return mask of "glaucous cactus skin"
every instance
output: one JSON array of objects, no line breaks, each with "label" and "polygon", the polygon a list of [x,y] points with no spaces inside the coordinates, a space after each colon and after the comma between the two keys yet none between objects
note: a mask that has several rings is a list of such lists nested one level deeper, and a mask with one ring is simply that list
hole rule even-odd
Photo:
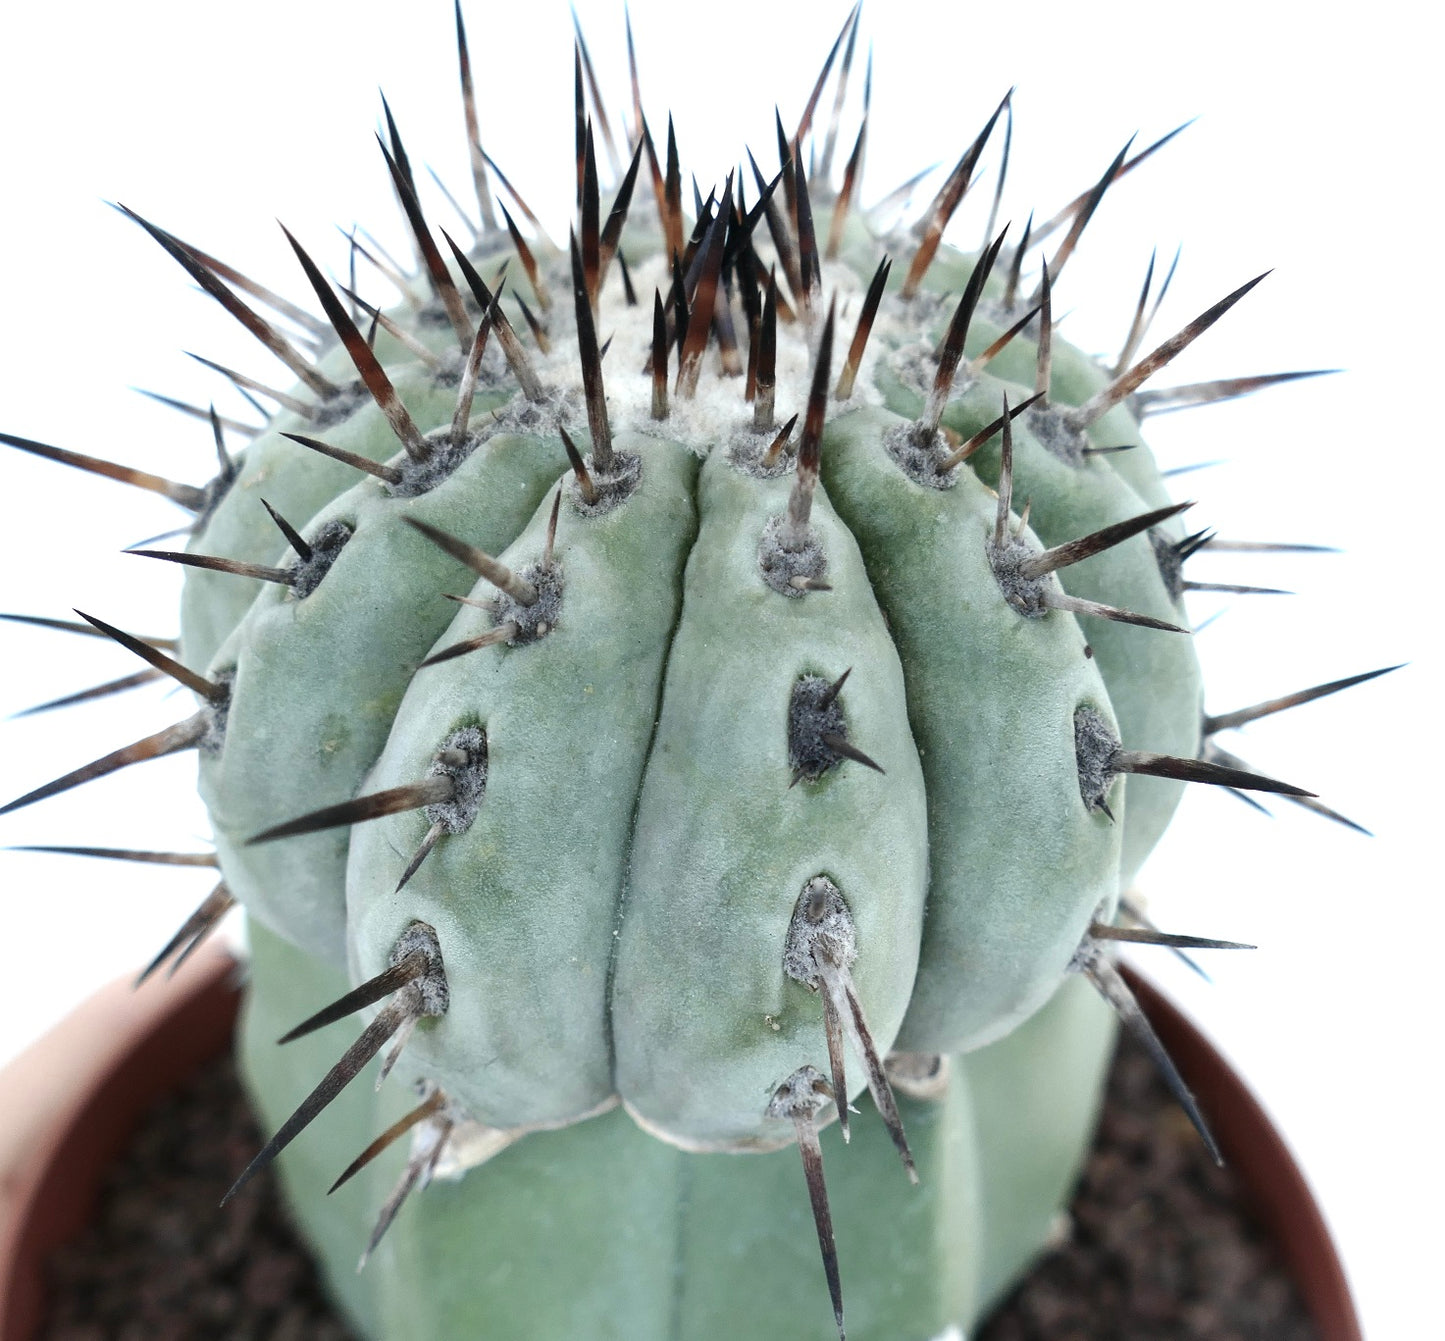
[{"label": "glaucous cactus skin", "polygon": [[[158,744],[144,742],[21,798],[11,808],[170,748],[195,745],[224,885],[168,951],[193,944],[233,901],[248,909],[254,969],[241,1053],[257,1106],[277,1133],[236,1186],[277,1156],[297,1214],[356,1324],[372,1337],[659,1338],[842,1336],[841,1262],[853,1336],[930,1339],[968,1329],[1044,1244],[1087,1144],[1117,1012],[1147,1032],[1106,952],[1116,937],[1208,945],[1155,932],[1123,898],[1189,780],[1309,795],[1222,762],[1210,744],[1179,566],[1196,547],[1141,436],[1137,386],[1244,296],[1246,284],[1146,357],[1108,370],[1053,332],[1050,287],[1104,189],[1149,152],[1124,159],[1055,222],[1064,246],[1034,253],[1051,228],[1005,230],[977,256],[939,243],[1008,99],[965,153],[914,232],[877,237],[854,203],[860,146],[835,192],[827,156],[807,175],[808,116],[751,199],[730,179],[685,219],[675,161],[636,136],[631,169],[604,217],[579,59],[578,225],[565,252],[497,217],[498,176],[477,147],[479,242],[448,255],[424,217],[396,126],[383,149],[422,263],[410,302],[383,313],[340,291],[290,239],[327,322],[290,401],[207,490],[167,486],[197,516],[185,550],[156,556],[188,565],[177,657],[92,620],[199,694],[199,711]],[[139,220],[200,284],[256,329],[242,285],[184,242]],[[541,314],[520,337],[503,312],[500,262]],[[341,1059],[329,1025],[359,1009],[368,1023]],[[389,1044],[382,1085],[348,1084]],[[797,1144],[810,1194],[784,1197]],[[365,1151],[330,1198],[338,1150]],[[71,453],[9,436],[11,444],[93,469]],[[470,137],[476,125],[458,14]]]},{"label": "glaucous cactus skin", "polygon": [[[926,292],[884,295],[853,395],[827,398],[835,315],[816,309],[776,336],[792,366],[777,394],[824,409],[774,465],[762,464],[778,430],[757,431],[739,383],[711,385],[658,420],[614,394],[608,417],[619,499],[593,506],[567,465],[557,425],[589,442],[576,343],[554,319],[540,408],[518,395],[495,429],[474,409],[469,454],[446,480],[412,498],[368,477],[317,507],[309,531],[342,522],[352,535],[313,593],[262,587],[211,656],[211,674],[228,679],[236,740],[201,762],[225,871],[260,923],[365,982],[384,972],[406,927],[434,927],[445,964],[449,1006],[413,1033],[398,1070],[436,1091],[466,1131],[534,1134],[402,1219],[370,1270],[398,1288],[454,1241],[477,1251],[476,1215],[492,1226],[482,1260],[509,1263],[499,1295],[466,1283],[351,1296],[372,1322],[395,1308],[417,1335],[453,1335],[506,1315],[503,1336],[666,1335],[681,1307],[687,1334],[710,1335],[724,1298],[744,1287],[795,1336],[835,1329],[797,1281],[817,1249],[805,1204],[764,1210],[777,1165],[724,1158],[794,1143],[766,1096],[801,1066],[829,1069],[821,983],[788,968],[790,933],[811,882],[828,881],[849,919],[848,987],[880,1053],[978,1054],[928,1099],[903,1100],[901,1119],[925,1185],[910,1189],[879,1125],[832,1159],[832,1218],[845,1245],[850,1218],[871,1227],[849,1255],[875,1264],[849,1291],[854,1335],[931,1335],[969,1320],[1040,1245],[1085,1141],[1109,1035],[1105,1012],[1075,988],[1046,1012],[1095,922],[1109,920],[1126,877],[1130,809],[1115,784],[1106,814],[1082,796],[1074,715],[1088,707],[1113,729],[1116,691],[1161,696],[1152,710],[1191,758],[1199,746],[1198,667],[1182,632],[1124,627],[1101,655],[1094,624],[1066,611],[1020,613],[996,572],[998,453],[914,479],[1032,390],[983,370],[946,407],[954,438],[914,431],[927,389],[908,384],[953,308]],[[1063,1134],[1029,1192],[990,1214],[1027,1227],[988,1265],[987,1186],[980,1150],[1007,1140],[1014,1121],[1000,1105],[980,1132],[974,1077],[1028,1067],[1028,1039],[1079,1040],[1091,1045],[1043,1076]],[[1149,511],[1164,485],[1146,472],[1141,496],[1105,456],[1057,457],[1025,418],[1009,426],[1017,486],[1053,504],[1035,509],[1045,536],[1010,513],[1007,543],[1033,553]],[[436,772],[438,753],[467,730],[485,742],[485,790],[475,812],[402,880],[438,818],[431,806],[257,844],[247,840],[294,815],[404,788]],[[427,665],[417,664],[489,633],[512,609],[415,521],[494,554],[511,573],[558,583],[551,626]],[[1181,621],[1147,534],[1100,555],[1105,573],[1075,589],[1091,600],[1123,592],[1155,620]],[[233,512],[258,511],[254,489],[307,498],[314,458],[288,444],[284,473],[243,471],[192,548],[235,557]],[[306,1097],[323,1053],[288,1088],[251,1027],[247,1057],[262,1106],[278,1123]],[[826,696],[842,676],[833,725],[877,767],[825,745],[798,746],[800,685]],[[816,589],[770,585],[801,476],[808,501],[797,552],[822,556]],[[528,1248],[498,1178],[545,1202],[537,1160],[569,1189],[537,1223],[550,1255]],[[605,288],[598,302],[623,362],[646,360],[652,325]],[[404,466],[380,410],[363,402],[343,422],[351,449]],[[974,358],[1021,314],[978,312],[963,350]],[[1128,642],[1169,644],[1163,683],[1149,687]],[[408,1106],[359,1096],[357,1125],[382,1130]],[[312,975],[294,971],[293,1020],[325,1004]],[[328,688],[297,714],[278,686],[321,675]],[[322,1243],[345,1242],[329,1210],[297,1188]],[[822,290],[860,295],[869,276],[828,264]],[[560,1294],[548,1284],[559,1265],[589,1261],[588,1285]],[[419,394],[421,430],[445,434],[452,406]],[[1056,344],[1084,397],[1109,383]],[[257,968],[294,951],[257,930]],[[668,1283],[679,1242],[687,1246],[687,1300]],[[668,282],[644,243],[633,282]],[[403,362],[393,384],[426,387],[424,370]],[[469,587],[472,602],[454,615],[439,594]],[[943,270],[973,275],[976,262],[942,251]],[[1181,784],[1164,783],[1154,809],[1167,813]],[[481,368],[501,388],[508,374],[499,357]],[[550,283],[570,288],[570,271],[553,257]],[[866,1087],[854,1058],[849,1099]],[[256,992],[273,1008],[281,985]]]},{"label": "glaucous cactus skin", "polygon": [[[1113,912],[1129,813],[1116,786],[1107,815],[1081,796],[1073,717],[1084,706],[1114,721],[1108,671],[1128,676],[1133,660],[1109,666],[1069,612],[1020,614],[1000,582],[992,548],[998,497],[966,463],[919,482],[899,462],[942,460],[951,448],[941,433],[918,449],[914,422],[890,411],[864,379],[847,401],[826,400],[803,532],[827,570],[818,590],[776,590],[764,577],[764,556],[799,489],[796,450],[761,468],[777,428],[758,433],[737,384],[706,388],[707,402],[611,429],[616,460],[637,462],[630,492],[603,510],[589,505],[567,467],[556,423],[588,441],[574,348],[554,321],[552,354],[535,362],[550,401],[476,428],[454,473],[414,497],[370,476],[318,507],[308,532],[343,524],[350,537],[313,592],[266,584],[212,654],[209,674],[230,684],[227,744],[201,761],[227,879],[261,921],[366,980],[382,971],[401,931],[417,920],[438,930],[453,1002],[412,1040],[407,1056],[480,1122],[503,1128],[554,1126],[591,1114],[617,1094],[645,1127],[690,1149],[745,1149],[786,1140],[754,1100],[822,1038],[817,992],[787,975],[781,950],[800,892],[817,875],[834,880],[855,923],[857,993],[878,1037],[921,1052],[960,1053],[1003,1036],[1052,996],[1092,922]],[[355,826],[250,842],[271,824],[423,779],[448,738],[469,727],[485,736],[485,797],[462,831],[446,834],[404,885],[398,881],[436,818],[421,806]],[[416,526],[419,521],[493,553],[512,572],[536,572],[551,525],[559,605],[551,628],[419,668],[418,663],[498,625],[497,590]],[[1061,541],[1149,511],[1104,455],[1059,462],[1091,507],[1083,519],[1058,506],[1052,531]],[[824,749],[815,777],[799,771],[790,713],[803,680],[838,681],[841,729],[878,767]],[[284,438],[287,469],[244,467],[191,548],[226,557],[235,512],[260,512],[256,490],[290,499],[315,459]],[[943,307],[927,292],[909,300],[885,293],[862,374],[909,368]],[[962,439],[1029,397],[1029,388],[980,371],[947,412]],[[1192,650],[1181,632],[1127,628],[1136,641],[1174,643],[1188,672],[1162,690],[1194,753],[1201,716]],[[1147,535],[1112,554],[1131,591],[1178,622]],[[1046,487],[1050,455],[1024,421],[1009,426],[1019,480]],[[604,291],[603,317],[636,361],[647,358],[651,326]],[[374,404],[351,409],[345,439],[379,457],[396,441]],[[794,344],[792,393],[802,405],[818,358]],[[280,688],[321,674],[328,688],[297,712]],[[1004,329],[978,316],[964,356],[986,349]],[[182,625],[186,660],[217,631],[212,608],[199,634]],[[828,266],[825,288],[861,291],[867,278]],[[1008,543],[1039,553],[1045,542],[1011,518]],[[469,585],[473,602],[454,615],[439,595]],[[403,363],[393,385],[422,383],[420,368]],[[446,432],[451,407],[419,397]]]},{"label": "glaucous cactus skin", "polygon": [[[343,1160],[416,1105],[403,1086],[350,1085],[277,1162],[288,1198],[347,1314],[364,1335],[392,1337],[495,1336],[529,1341],[583,1335],[611,1341],[711,1341],[724,1325],[752,1335],[825,1340],[836,1337],[809,1208],[791,1150],[743,1155],[686,1152],[645,1132],[620,1109],[562,1129],[528,1134],[455,1180],[441,1175],[399,1215],[360,1273],[355,1261],[378,1210],[392,1191],[401,1164],[384,1156],[328,1197]],[[921,1177],[916,1187],[903,1177],[886,1132],[865,1099],[846,1146],[835,1123],[821,1134],[850,1336],[934,1338],[985,1314],[1053,1235],[1091,1134],[1114,1034],[1111,1015],[1083,980],[1073,976],[1050,1004],[1002,1041],[953,1060],[939,1094],[898,1100]],[[255,924],[251,983],[240,1054],[262,1122],[278,1127],[335,1059],[337,1045],[322,1032],[278,1049],[276,1036],[348,987],[349,980]]]}]

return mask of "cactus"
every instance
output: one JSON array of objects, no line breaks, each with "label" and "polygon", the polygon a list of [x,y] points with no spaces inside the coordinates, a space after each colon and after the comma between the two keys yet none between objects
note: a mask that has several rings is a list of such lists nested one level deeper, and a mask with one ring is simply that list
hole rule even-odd
[{"label": "cactus", "polygon": [[[1122,353],[1100,362],[1057,334],[1052,292],[1102,197],[1168,140],[1124,150],[1058,214],[1002,224],[997,193],[976,254],[942,238],[990,155],[1003,188],[1014,112],[1006,96],[970,140],[913,228],[886,230],[859,202],[867,113],[846,156],[838,121],[859,41],[853,10],[771,172],[752,162],[685,206],[676,140],[635,115],[625,140],[612,132],[579,31],[575,62],[577,216],[567,246],[554,246],[482,143],[462,13],[456,31],[479,224],[465,245],[424,214],[417,170],[388,107],[381,151],[416,253],[415,279],[353,233],[347,278],[330,279],[290,232],[306,306],[280,298],[136,212],[124,212],[291,370],[290,390],[225,373],[279,408],[250,430],[192,405],[221,462],[209,484],[180,484],[63,444],[0,434],[11,446],[165,495],[191,514],[184,547],[133,550],[186,568],[179,643],[137,636],[88,613],[77,627],[118,641],[197,698],[180,722],[18,797],[1,814],[157,756],[196,749],[222,880],[146,971],[180,962],[237,902],[249,916],[253,983],[240,1047],[257,1106],[275,1133],[231,1191],[274,1160],[339,1297],[364,1333],[400,1337],[712,1336],[747,1303],[746,1335],[822,1337],[852,1335],[928,1338],[971,1327],[1045,1242],[1089,1136],[1116,1013],[1145,1039],[1211,1151],[1207,1124],[1143,1020],[1110,954],[1121,939],[1189,950],[1233,943],[1158,931],[1129,890],[1189,782],[1272,792],[1340,821],[1305,789],[1256,773],[1217,743],[1219,731],[1367,680],[1376,670],[1209,716],[1184,608],[1185,562],[1222,541],[1188,525],[1139,432],[1151,411],[1240,395],[1301,372],[1158,390],[1148,380],[1254,288],[1251,278],[1162,342],[1146,330],[1168,280],[1152,266]],[[364,1024],[349,1047],[329,1028],[360,1011]],[[357,1079],[379,1055],[384,1084]]]}]

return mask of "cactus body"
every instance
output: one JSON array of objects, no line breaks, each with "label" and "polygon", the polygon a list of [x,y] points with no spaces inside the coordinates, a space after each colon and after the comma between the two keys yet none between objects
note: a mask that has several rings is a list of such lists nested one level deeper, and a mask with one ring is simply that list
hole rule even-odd
[{"label": "cactus body", "polygon": [[[241,1050],[257,1104],[277,1133],[240,1182],[279,1154],[296,1211],[356,1324],[372,1337],[673,1338],[842,1336],[841,1262],[854,1337],[933,1338],[971,1327],[1045,1242],[1088,1139],[1112,1030],[1086,979],[1137,1026],[1106,946],[1119,934],[1166,943],[1123,898],[1189,780],[1309,795],[1221,762],[1210,743],[1179,566],[1196,547],[1141,436],[1135,369],[1110,372],[1052,331],[1049,276],[1017,233],[972,256],[937,242],[1005,107],[1001,105],[912,234],[877,238],[853,202],[862,140],[840,187],[802,170],[805,125],[747,208],[731,179],[686,219],[670,160],[638,154],[604,227],[591,126],[579,110],[577,230],[566,253],[497,220],[491,193],[502,182],[474,143],[483,227],[473,251],[445,250],[424,218],[396,128],[383,146],[422,264],[410,301],[387,313],[346,301],[292,239],[326,325],[284,408],[207,490],[171,489],[197,515],[185,551],[179,658],[127,642],[199,695],[199,710],[169,736],[101,769],[195,744],[224,884],[182,941],[238,900],[251,917],[255,983]],[[1123,160],[1065,216],[1053,276]],[[191,247],[143,225],[207,289],[235,294]],[[1155,352],[1160,367],[1246,292],[1245,285]],[[352,1185],[323,1198],[338,1149],[368,1146]],[[330,1025],[357,1010],[367,1023],[342,1059]],[[542,315],[501,300],[500,261]],[[388,1047],[379,1093],[351,1079]],[[778,1194],[795,1176],[801,1149],[809,1196]],[[14,804],[84,781],[77,773]]]},{"label": "cactus body", "polygon": [[[610,1341],[711,1341],[721,1320],[741,1334],[825,1341],[835,1336],[806,1197],[786,1195],[797,1181],[796,1157],[790,1150],[744,1155],[688,1153],[643,1131],[620,1109],[557,1131],[533,1133],[456,1180],[436,1178],[417,1207],[404,1210],[362,1273],[355,1270],[359,1236],[397,1179],[396,1163],[380,1161],[328,1198],[340,1151],[359,1149],[413,1105],[401,1087],[355,1084],[317,1120],[317,1130],[278,1161],[288,1194],[350,1319],[366,1334],[393,1337],[495,1336],[524,1341],[583,1335]],[[854,1139],[845,1146],[834,1125],[823,1138],[852,1335],[933,1338],[986,1313],[1053,1232],[1090,1134],[1113,1036],[1110,1014],[1081,980],[1072,979],[1056,999],[1008,1038],[957,1060],[941,1095],[899,1102],[923,1179],[916,1188],[901,1177],[893,1147],[871,1111],[854,1118]],[[254,982],[240,1052],[262,1121],[278,1126],[334,1058],[335,1046],[322,1034],[278,1050],[276,1035],[349,983],[258,926],[252,942]]]},{"label": "cactus body", "polygon": [[[764,1208],[779,1158],[739,1164],[727,1156],[792,1145],[793,1126],[769,1110],[768,1095],[805,1061],[826,1070],[825,990],[788,966],[789,936],[811,881],[826,880],[841,898],[857,951],[849,981],[876,1047],[931,1055],[1027,1049],[1029,1037],[1097,1040],[1045,1083],[1071,1096],[1049,1174],[991,1216],[1024,1226],[987,1269],[981,1148],[1003,1136],[978,1132],[967,1067],[900,1114],[928,1190],[903,1180],[882,1126],[824,1158],[849,1165],[847,1193],[831,1192],[835,1222],[875,1223],[879,1241],[837,1251],[877,1262],[866,1300],[850,1304],[855,1334],[931,1336],[970,1319],[1038,1248],[1079,1155],[1101,1075],[1105,1012],[1077,991],[1017,1035],[1058,991],[1093,921],[1110,919],[1125,876],[1130,814],[1116,784],[1107,816],[1081,795],[1074,714],[1091,707],[1116,730],[1111,690],[1138,688],[1137,648],[1100,657],[1080,619],[1064,611],[1024,618],[1009,602],[989,556],[998,496],[969,464],[932,479],[910,478],[896,446],[913,428],[868,384],[826,415],[805,532],[823,562],[817,590],[779,590],[765,570],[789,563],[782,535],[799,474],[797,441],[771,470],[760,464],[777,431],[753,432],[748,410],[681,405],[664,421],[613,413],[612,450],[637,462],[633,488],[603,511],[589,507],[541,413],[532,432],[483,430],[456,473],[412,499],[368,478],[319,507],[309,530],[344,520],[353,535],[313,594],[264,588],[226,634],[209,667],[230,682],[238,739],[201,764],[225,863],[258,920],[365,981],[382,972],[408,925],[434,927],[445,961],[449,1008],[416,1029],[398,1069],[440,1092],[466,1129],[534,1133],[434,1197],[455,1206],[383,1242],[384,1281],[354,1298],[369,1326],[442,1337],[506,1313],[505,1336],[549,1337],[580,1326],[628,1336],[712,1334],[722,1302],[745,1280],[760,1302],[749,1333],[766,1336],[784,1304],[790,1336],[835,1330],[797,1281],[818,1250],[806,1204]],[[396,790],[435,771],[438,752],[468,729],[485,740],[485,791],[473,817],[398,883],[435,820],[428,807],[258,845],[235,841],[320,804]],[[560,591],[552,628],[417,669],[418,662],[485,634],[503,619],[494,589],[407,521],[418,518],[537,578],[557,483],[562,488],[551,563]],[[1067,539],[1146,509],[1106,459],[1057,461],[1023,423],[1011,429],[1018,477],[1053,503],[1039,519]],[[542,1259],[510,1216],[488,1232],[505,1290],[451,1289],[421,1305],[410,1279],[448,1243],[475,1243],[497,1179],[516,1188],[566,1184],[535,1232],[551,1246]],[[1159,716],[1192,755],[1198,744],[1197,670],[1183,634],[1127,628],[1133,640],[1175,644]],[[1087,588],[1092,598],[1113,578],[1157,615],[1180,618],[1145,536]],[[823,695],[847,673],[835,701],[848,739],[880,767],[798,743],[801,686]],[[985,373],[947,407],[950,425],[967,438],[1028,390]],[[192,548],[239,557],[251,540],[230,514],[257,510],[243,475]],[[277,686],[321,668],[333,686],[299,723]],[[909,304],[886,295],[872,368],[888,388],[887,355]],[[253,1082],[273,1118],[305,1097],[253,1059]],[[326,441],[373,445],[385,427],[365,402]],[[818,356],[782,332],[798,405]],[[608,1244],[575,1292],[551,1299],[550,1272],[592,1258]],[[563,395],[552,415],[586,445],[582,398]],[[377,1130],[400,1113],[396,1099],[363,1105]],[[866,1089],[867,1067],[847,1051],[850,1101]],[[676,1301],[665,1261],[682,1253],[687,1297]],[[478,602],[447,620],[447,584]],[[622,1176],[644,1204],[618,1204],[609,1191]],[[286,952],[257,930],[257,963]],[[604,321],[640,327],[603,295]],[[263,758],[285,789],[253,785]],[[966,278],[974,262],[944,251],[943,265]],[[311,982],[293,1017],[325,1004]],[[1026,526],[1015,541],[1039,552],[1046,543]],[[868,276],[827,270],[855,293]],[[918,411],[900,382],[891,402]],[[1002,331],[980,322],[979,348]],[[625,349],[645,353],[645,326]]]}]

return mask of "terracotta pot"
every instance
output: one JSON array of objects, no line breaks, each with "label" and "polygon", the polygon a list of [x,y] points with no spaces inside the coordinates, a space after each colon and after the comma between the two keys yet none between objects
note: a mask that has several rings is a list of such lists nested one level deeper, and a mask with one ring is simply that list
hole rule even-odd
[{"label": "terracotta pot", "polygon": [[[173,979],[134,992],[128,979],[100,991],[0,1074],[0,1341],[30,1341],[44,1312],[44,1262],[50,1253],[78,1232],[92,1215],[103,1173],[146,1110],[197,1067],[229,1044],[239,1000],[234,961],[218,951],[199,954]],[[1257,1214],[1274,1236],[1325,1341],[1361,1341],[1361,1332],[1344,1274],[1321,1215],[1284,1142],[1240,1079],[1198,1031],[1148,983],[1130,974],[1133,988],[1207,1115],[1224,1154],[1247,1188]]]},{"label": "terracotta pot", "polygon": [[93,1214],[103,1174],[146,1111],[199,1066],[229,1045],[239,1001],[234,960],[222,952],[202,949],[169,981],[162,977],[135,991],[131,979],[117,980],[98,992],[0,1073],[0,1341],[30,1341],[44,1310],[44,1265],[51,1252],[81,1231]]},{"label": "terracotta pot", "polygon": [[1197,1028],[1149,982],[1125,967],[1125,976],[1169,1053],[1201,1105],[1228,1166],[1237,1174],[1256,1216],[1272,1235],[1319,1330],[1321,1341],[1362,1341],[1362,1332],[1340,1260],[1320,1210],[1285,1141],[1245,1083]]}]

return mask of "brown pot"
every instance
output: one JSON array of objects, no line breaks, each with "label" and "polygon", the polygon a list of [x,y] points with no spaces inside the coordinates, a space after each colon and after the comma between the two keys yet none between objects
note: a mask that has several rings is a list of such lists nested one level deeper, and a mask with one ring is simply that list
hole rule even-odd
[{"label": "brown pot", "polygon": [[[101,990],[0,1074],[0,1341],[30,1341],[44,1312],[44,1261],[84,1226],[94,1210],[102,1175],[146,1110],[202,1063],[229,1045],[239,1001],[234,961],[219,951],[201,952],[173,978],[135,992],[127,978]],[[1341,1265],[1318,1208],[1284,1142],[1241,1080],[1196,1029],[1148,983],[1130,974],[1131,984],[1166,1046],[1201,1103],[1221,1147],[1251,1198],[1256,1213],[1275,1238],[1324,1341],[1362,1341],[1360,1328]]]}]

